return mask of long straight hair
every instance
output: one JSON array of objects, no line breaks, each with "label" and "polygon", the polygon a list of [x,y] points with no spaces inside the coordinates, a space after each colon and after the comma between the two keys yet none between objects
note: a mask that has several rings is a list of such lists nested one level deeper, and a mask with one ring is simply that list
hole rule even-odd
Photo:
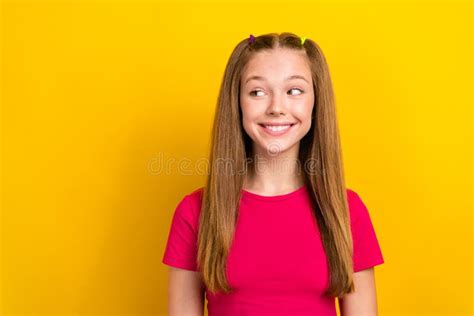
[{"label": "long straight hair", "polygon": [[199,222],[197,263],[204,283],[209,291],[229,293],[235,290],[229,285],[226,275],[226,262],[232,242],[237,221],[244,180],[251,148],[251,140],[243,128],[239,97],[241,75],[245,66],[255,53],[281,48],[305,51],[311,68],[315,101],[312,114],[312,125],[310,131],[300,140],[299,162],[303,166],[305,183],[309,189],[314,214],[320,231],[329,269],[329,283],[324,295],[332,297],[340,297],[354,290],[353,277],[353,249],[339,135],[333,90],[328,65],[321,49],[312,39],[306,39],[302,45],[300,37],[291,32],[271,33],[255,37],[253,43],[246,39],[240,41],[231,54],[226,66],[218,97],[211,138],[210,163],[207,180],[203,190]]}]

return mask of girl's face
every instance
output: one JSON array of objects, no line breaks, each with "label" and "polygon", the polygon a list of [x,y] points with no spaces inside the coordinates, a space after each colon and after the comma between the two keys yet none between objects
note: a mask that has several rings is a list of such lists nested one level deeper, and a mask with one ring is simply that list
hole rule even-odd
[{"label": "girl's face", "polygon": [[312,82],[312,76],[305,52],[299,52],[294,50],[278,48],[270,51],[260,52],[253,56],[244,69],[241,77],[240,102],[243,127],[245,131],[253,141],[253,148],[255,153],[264,155],[270,153],[274,155],[285,152],[289,153],[293,151],[297,153],[300,141],[311,128],[311,116],[314,104],[314,94]]}]

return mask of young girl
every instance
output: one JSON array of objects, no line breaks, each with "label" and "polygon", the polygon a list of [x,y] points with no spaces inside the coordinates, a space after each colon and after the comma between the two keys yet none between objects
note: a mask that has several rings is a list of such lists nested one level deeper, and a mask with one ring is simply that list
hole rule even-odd
[{"label": "young girl", "polygon": [[345,186],[342,159],[332,84],[327,63],[319,46],[312,40],[299,37],[292,33],[271,33],[242,40],[233,51],[227,64],[219,95],[212,134],[209,174],[206,185],[184,196],[175,210],[162,263],[170,266],[168,301],[170,315],[203,315],[205,297],[209,316],[228,316],[301,315],[336,316],[336,297],[342,316],[378,315],[373,265],[381,265],[384,261],[368,211],[358,194]]}]

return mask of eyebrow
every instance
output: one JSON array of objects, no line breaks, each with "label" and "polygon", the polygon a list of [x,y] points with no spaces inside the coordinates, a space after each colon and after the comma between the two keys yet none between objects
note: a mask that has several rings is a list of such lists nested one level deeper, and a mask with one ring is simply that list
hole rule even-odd
[{"label": "eyebrow", "polygon": [[[245,84],[252,80],[257,80],[266,81],[266,78],[256,75],[252,75],[254,76],[250,76],[245,82]],[[303,76],[299,75],[292,75],[286,78],[287,81],[293,79],[301,79],[309,83],[307,79]]]}]

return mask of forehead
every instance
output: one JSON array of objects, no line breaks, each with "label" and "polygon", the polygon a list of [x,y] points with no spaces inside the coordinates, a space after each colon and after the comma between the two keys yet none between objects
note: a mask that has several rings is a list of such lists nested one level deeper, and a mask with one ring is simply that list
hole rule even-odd
[{"label": "forehead", "polygon": [[242,82],[245,83],[248,77],[256,75],[274,79],[281,78],[285,78],[288,76],[296,74],[301,75],[311,81],[311,71],[308,59],[304,51],[298,51],[290,49],[285,49],[280,48],[256,53],[250,58],[243,70],[241,78]]}]

